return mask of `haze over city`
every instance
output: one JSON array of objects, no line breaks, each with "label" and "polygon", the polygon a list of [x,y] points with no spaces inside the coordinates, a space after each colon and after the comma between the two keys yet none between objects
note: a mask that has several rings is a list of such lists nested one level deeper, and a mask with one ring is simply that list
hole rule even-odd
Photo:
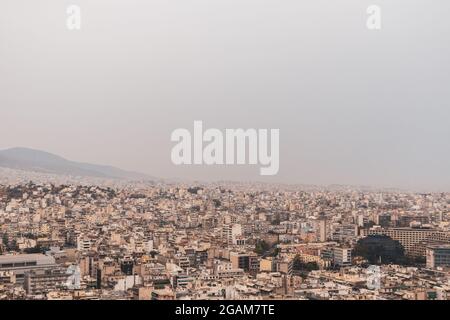
[{"label": "haze over city", "polygon": [[[71,160],[110,165],[159,177],[204,180],[231,180],[310,184],[348,184],[450,191],[449,106],[450,54],[448,10],[450,5],[447,1],[377,1],[383,9],[383,29],[371,33],[365,26],[367,1],[312,1],[307,3],[245,0],[190,1],[76,1],[82,9],[83,26],[79,32],[69,32],[65,25],[67,2],[5,0],[0,13],[0,105],[2,124],[0,128],[0,148],[27,147],[51,152]],[[277,176],[261,177],[256,166],[174,166],[170,160],[170,133],[177,128],[192,129],[193,120],[202,120],[206,128],[280,128],[280,168]]]},{"label": "haze over city", "polygon": [[[83,301],[129,300],[134,306],[94,306],[105,319],[108,312],[130,318],[138,305],[168,319],[256,316],[260,319],[285,319],[302,313],[309,304],[315,316],[325,310],[333,314],[366,315],[358,312],[318,308],[307,301],[328,300],[367,301],[450,300],[450,90],[450,3],[446,0],[313,0],[309,1],[287,0],[3,0],[0,8],[0,315],[4,314],[3,300],[66,300],[76,305],[61,312],[45,307],[46,316],[64,317],[68,310],[87,314]],[[36,316],[38,303],[22,308],[12,303],[13,312],[29,310]]]}]

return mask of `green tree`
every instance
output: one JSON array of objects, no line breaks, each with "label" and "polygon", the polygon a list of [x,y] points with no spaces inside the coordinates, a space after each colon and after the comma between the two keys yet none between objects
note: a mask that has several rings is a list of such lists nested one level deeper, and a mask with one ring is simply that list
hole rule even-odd
[{"label": "green tree", "polygon": [[372,264],[387,263],[405,263],[404,249],[402,245],[398,242],[387,236],[383,235],[371,235],[358,241],[353,251],[353,256],[358,256],[362,257]]},{"label": "green tree", "polygon": [[319,270],[320,268],[317,262],[309,262],[305,263],[301,261],[300,257],[298,255],[294,257],[293,264],[293,269],[297,271],[304,271],[309,272],[315,270]]},{"label": "green tree", "polygon": [[266,252],[270,250],[270,246],[266,241],[262,240],[258,240],[255,245],[255,252],[258,254],[262,255],[266,253]]}]

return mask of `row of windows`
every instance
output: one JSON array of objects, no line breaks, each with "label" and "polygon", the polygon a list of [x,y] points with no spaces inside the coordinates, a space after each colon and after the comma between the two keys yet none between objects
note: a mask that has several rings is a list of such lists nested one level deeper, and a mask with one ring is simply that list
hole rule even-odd
[{"label": "row of windows", "polygon": [[37,264],[37,262],[35,261],[31,261],[29,262],[11,263],[6,263],[0,264],[0,268],[14,268],[30,266],[36,266]]}]

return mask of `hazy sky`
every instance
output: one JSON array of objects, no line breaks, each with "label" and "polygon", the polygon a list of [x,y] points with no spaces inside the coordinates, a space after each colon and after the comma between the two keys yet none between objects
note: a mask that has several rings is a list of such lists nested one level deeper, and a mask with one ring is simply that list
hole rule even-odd
[{"label": "hazy sky", "polygon": [[[338,1],[324,0],[73,0],[1,0],[0,12],[0,149],[19,146],[46,150],[73,160],[113,165],[158,176],[197,179],[233,179],[312,184],[357,184],[414,188],[450,189],[450,2],[446,0],[342,0]],[[177,128],[184,127],[192,130],[193,120],[203,120],[204,127],[229,128],[280,128],[280,171],[276,177],[259,177],[259,166],[212,167],[200,166],[174,166],[170,159],[171,148],[170,133]],[[371,3],[382,7],[382,30],[372,32],[366,28],[366,9]],[[70,3],[81,6],[82,28],[78,31],[69,31],[66,26],[66,8]]]}]

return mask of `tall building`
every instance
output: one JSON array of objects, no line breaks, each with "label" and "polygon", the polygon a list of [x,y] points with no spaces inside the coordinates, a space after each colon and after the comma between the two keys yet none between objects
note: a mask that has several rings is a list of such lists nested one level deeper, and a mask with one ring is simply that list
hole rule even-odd
[{"label": "tall building", "polygon": [[23,283],[24,279],[25,273],[29,271],[43,269],[49,269],[55,267],[56,263],[54,257],[41,254],[20,254],[16,255],[4,255],[0,256],[0,271],[10,271],[14,273],[16,278],[16,283]]},{"label": "tall building", "polygon": [[409,256],[425,257],[427,245],[445,243],[450,244],[450,231],[441,231],[433,229],[421,228],[385,228],[375,227],[370,229],[365,229],[361,231],[361,236],[376,235],[384,235],[388,236],[394,240],[399,241],[405,250],[405,254]]},{"label": "tall building", "polygon": [[195,279],[191,277],[186,274],[176,274],[178,275],[174,275],[172,281],[174,289],[175,288],[181,287],[185,288],[188,284],[194,280]]},{"label": "tall building", "polygon": [[124,258],[120,260],[120,268],[122,272],[126,275],[133,275],[134,262],[132,258],[131,260],[131,257],[124,257]]},{"label": "tall building", "polygon": [[327,240],[327,222],[326,218],[321,218],[317,221],[318,225],[317,231],[318,233],[318,240],[321,242],[326,242]]},{"label": "tall building", "polygon": [[235,269],[242,269],[247,272],[254,273],[258,272],[260,268],[260,260],[256,254],[254,253],[245,253],[231,252],[230,255],[230,262],[232,263],[232,267]]},{"label": "tall building", "polygon": [[65,269],[61,268],[51,268],[53,269],[41,270],[35,270],[29,271],[25,273],[24,286],[27,293],[32,295],[39,294],[43,294],[57,289],[64,288],[67,280],[70,275],[66,273]]},{"label": "tall building", "polygon": [[417,222],[421,224],[425,224],[429,223],[429,217],[425,216],[417,216],[404,215],[400,216],[397,222],[397,226],[400,227],[410,227],[412,222]]},{"label": "tall building", "polygon": [[431,245],[426,248],[426,264],[427,268],[431,268],[433,269],[439,267],[450,267],[450,245],[446,244],[442,244],[444,245]]},{"label": "tall building", "polygon": [[389,214],[381,214],[376,217],[376,224],[381,226],[382,227],[389,227],[391,223],[391,215]]},{"label": "tall building", "polygon": [[80,251],[88,251],[92,249],[92,247],[93,241],[89,238],[88,238],[81,235],[77,237],[77,250]]},{"label": "tall building", "polygon": [[223,226],[222,231],[222,238],[228,245],[235,244],[238,239],[242,234],[242,226],[239,224],[227,224]]},{"label": "tall building", "polygon": [[357,235],[357,231],[358,229],[356,225],[354,224],[341,224],[335,228],[330,238],[334,241],[345,242],[349,242],[355,239]]},{"label": "tall building", "polygon": [[278,272],[289,275],[292,275],[293,269],[293,259],[284,259],[280,261],[277,261],[276,267]]},{"label": "tall building", "polygon": [[347,266],[351,265],[352,261],[352,258],[351,253],[352,249],[350,248],[338,247],[334,247],[333,250],[333,264],[337,266]]}]

